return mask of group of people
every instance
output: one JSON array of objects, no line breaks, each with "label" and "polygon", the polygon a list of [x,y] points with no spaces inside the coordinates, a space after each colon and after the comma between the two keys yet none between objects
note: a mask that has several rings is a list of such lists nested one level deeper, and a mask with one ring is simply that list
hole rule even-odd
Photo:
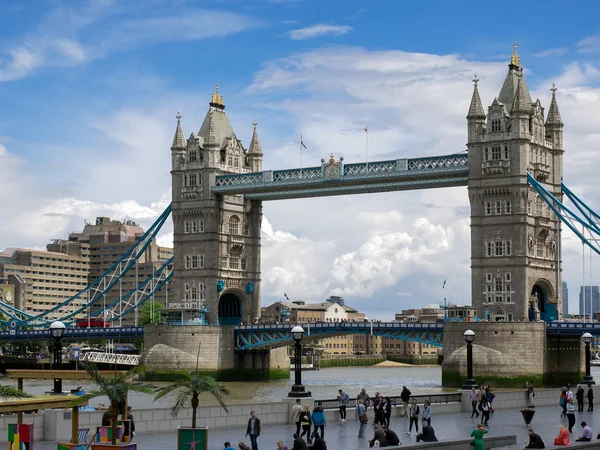
[{"label": "group of people", "polygon": [[[571,433],[576,421],[575,416],[575,407],[574,400],[577,400],[578,412],[583,412],[585,389],[580,385],[575,394],[575,396],[571,390],[568,384],[561,389],[561,393],[559,399],[559,405],[562,407],[561,418],[566,417],[568,420],[568,432]],[[588,412],[593,411],[593,402],[594,396],[591,384],[588,384],[587,396],[588,400]]]},{"label": "group of people", "polygon": [[483,426],[487,426],[490,418],[490,413],[493,413],[493,408],[492,404],[495,397],[489,385],[482,385],[478,392],[475,387],[473,387],[468,399],[472,406],[471,418],[478,417],[481,413],[482,419],[481,421]]},{"label": "group of people", "polygon": [[[553,440],[553,445],[558,446],[571,446],[570,433],[573,433],[561,424],[559,427],[559,435]],[[540,449],[545,449],[545,444],[542,438],[530,428],[528,429],[529,441],[525,448]],[[588,442],[592,440],[593,434],[591,427],[583,420],[581,423],[582,432],[580,437],[575,440],[575,442]]]}]

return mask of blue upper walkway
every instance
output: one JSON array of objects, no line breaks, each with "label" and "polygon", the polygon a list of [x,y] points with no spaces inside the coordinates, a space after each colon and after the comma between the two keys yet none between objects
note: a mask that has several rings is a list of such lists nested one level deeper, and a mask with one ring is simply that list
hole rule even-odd
[{"label": "blue upper walkway", "polygon": [[266,171],[246,174],[218,175],[212,192],[222,194],[244,194],[247,199],[272,200],[309,197],[339,195],[459,186],[466,186],[468,182],[468,155],[464,153],[432,157],[403,159],[350,164],[345,164],[342,157],[338,162],[332,158],[327,162],[323,159],[321,166],[296,169]]}]

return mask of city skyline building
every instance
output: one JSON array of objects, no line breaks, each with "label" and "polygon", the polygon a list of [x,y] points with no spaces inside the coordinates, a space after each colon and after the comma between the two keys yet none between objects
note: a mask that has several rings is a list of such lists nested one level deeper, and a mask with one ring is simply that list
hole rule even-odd
[{"label": "city skyline building", "polygon": [[[579,314],[587,316],[593,315],[595,312],[600,311],[600,286],[580,286],[579,295]],[[583,295],[585,292],[585,309],[584,306],[584,300]]]},{"label": "city skyline building", "polygon": [[568,286],[566,281],[562,281],[562,310],[563,316],[565,316],[569,314],[568,301],[569,296],[568,293]]}]

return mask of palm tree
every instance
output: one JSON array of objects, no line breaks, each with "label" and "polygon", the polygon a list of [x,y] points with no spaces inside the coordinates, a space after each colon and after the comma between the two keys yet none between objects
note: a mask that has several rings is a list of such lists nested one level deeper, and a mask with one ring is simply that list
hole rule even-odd
[{"label": "palm tree", "polygon": [[33,398],[33,396],[27,393],[9,386],[0,386],[0,401],[3,402],[7,401],[10,399],[14,399]]},{"label": "palm tree", "polygon": [[190,401],[193,410],[192,419],[192,428],[196,428],[196,423],[197,409],[199,405],[199,395],[206,393],[211,395],[216,398],[223,409],[228,413],[229,411],[227,406],[224,402],[223,397],[231,392],[212,377],[203,375],[196,371],[194,372],[181,372],[177,374],[181,379],[165,387],[158,390],[154,400],[157,400],[172,392],[178,390],[176,399],[171,411],[171,416],[176,417],[181,409]]},{"label": "palm tree", "polygon": [[73,407],[97,397],[102,396],[107,396],[111,404],[112,445],[116,445],[116,432],[119,409],[119,404],[125,400],[129,391],[152,394],[157,388],[151,384],[139,383],[135,384],[128,381],[135,373],[131,372],[119,373],[115,372],[114,376],[106,376],[101,373],[94,364],[84,364],[82,365],[90,376],[92,381],[98,386],[97,390],[77,398],[70,403],[68,407]]}]

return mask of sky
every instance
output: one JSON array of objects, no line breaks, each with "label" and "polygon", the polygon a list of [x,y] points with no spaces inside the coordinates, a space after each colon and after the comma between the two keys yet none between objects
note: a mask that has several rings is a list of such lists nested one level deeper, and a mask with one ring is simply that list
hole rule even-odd
[{"label": "sky", "polygon": [[[552,82],[556,82],[558,103],[565,126],[564,182],[598,212],[600,203],[594,166],[600,163],[600,45],[599,4],[588,0],[568,8],[558,1],[534,1],[509,4],[438,1],[427,2],[275,0],[148,0],[0,1],[0,247],[44,248],[51,238],[64,238],[98,216],[135,220],[148,227],[170,202],[170,148],[179,110],[185,135],[198,131],[217,81],[236,134],[248,148],[256,116],[266,170],[300,166],[299,136],[305,137],[304,166],[314,166],[331,153],[352,163],[366,160],[364,126],[369,130],[369,160],[440,155],[464,151],[466,140],[466,116],[473,88],[473,73],[478,73],[480,92],[485,108],[498,96],[515,40],[530,92],[548,109]],[[285,298],[320,301],[331,295],[342,295],[347,303],[374,318],[391,319],[396,311],[443,300],[470,305],[470,269],[469,204],[465,187],[457,188],[266,202],[263,208],[262,305]],[[578,310],[577,292],[582,282],[582,244],[566,232],[563,238],[563,277],[570,285],[569,311]],[[160,243],[172,244],[171,223],[161,231]],[[600,261],[594,256],[591,266],[600,268]],[[600,283],[594,268],[591,283]]]}]

